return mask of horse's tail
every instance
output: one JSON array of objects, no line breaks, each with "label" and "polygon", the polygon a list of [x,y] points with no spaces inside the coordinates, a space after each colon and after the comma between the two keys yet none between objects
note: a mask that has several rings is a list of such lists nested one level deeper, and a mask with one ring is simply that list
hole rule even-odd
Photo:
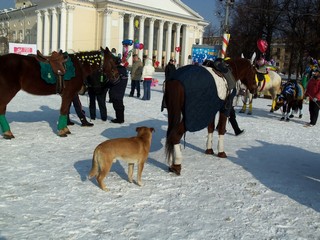
[{"label": "horse's tail", "polygon": [[178,139],[177,135],[179,131],[183,131],[179,125],[180,125],[182,118],[182,109],[184,102],[184,90],[182,84],[177,80],[170,80],[166,82],[165,93],[164,97],[167,108],[168,114],[168,126],[166,138],[165,153],[166,151],[166,158],[169,163],[173,157],[174,148],[174,144],[178,141],[180,141],[180,138]]}]

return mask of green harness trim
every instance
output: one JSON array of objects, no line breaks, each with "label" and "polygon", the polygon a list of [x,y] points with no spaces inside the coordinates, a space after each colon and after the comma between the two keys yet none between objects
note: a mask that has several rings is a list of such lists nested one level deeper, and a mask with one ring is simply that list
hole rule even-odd
[{"label": "green harness trim", "polygon": [[67,115],[61,115],[59,116],[58,125],[58,130],[61,130],[67,127]]},{"label": "green harness trim", "polygon": [[6,119],[5,115],[0,115],[0,125],[3,133],[10,130],[10,127]]}]

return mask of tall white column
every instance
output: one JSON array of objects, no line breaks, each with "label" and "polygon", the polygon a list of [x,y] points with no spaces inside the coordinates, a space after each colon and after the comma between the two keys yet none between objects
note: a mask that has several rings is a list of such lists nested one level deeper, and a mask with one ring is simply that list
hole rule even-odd
[{"label": "tall white column", "polygon": [[157,62],[158,60],[160,64],[159,64],[158,68],[161,68],[162,66],[163,47],[163,36],[164,30],[163,32],[164,26],[165,21],[163,20],[159,20],[159,27],[158,38],[157,55]]},{"label": "tall white column", "polygon": [[51,41],[52,45],[51,47],[51,51],[58,51],[58,17],[56,8],[51,8],[52,22],[52,28],[51,26],[52,33],[52,37]]},{"label": "tall white column", "polygon": [[181,66],[188,64],[188,55],[190,51],[191,50],[187,49],[189,46],[189,26],[185,25],[183,25],[183,29],[182,46],[183,46],[181,50]]},{"label": "tall white column", "polygon": [[66,4],[64,3],[63,2],[60,8],[61,17],[60,18],[60,44],[59,48],[64,51],[66,51],[67,50],[66,45],[66,41],[67,19]]},{"label": "tall white column", "polygon": [[199,41],[200,39],[199,44],[202,45],[203,43],[203,35],[204,29],[203,28],[199,30],[200,34],[199,39],[200,37]]},{"label": "tall white column", "polygon": [[173,24],[172,22],[168,22],[167,36],[166,43],[166,62],[168,62],[171,57],[171,49],[172,45],[171,47],[172,37],[172,24]]},{"label": "tall white column", "polygon": [[119,43],[117,51],[119,55],[119,53],[120,53],[122,57],[123,51],[123,47],[122,42],[124,39],[124,13],[119,13]]},{"label": "tall white column", "polygon": [[103,48],[108,47],[110,47],[111,43],[111,18],[112,10],[109,10],[107,8],[104,12],[104,17],[103,34],[103,44],[104,44]]},{"label": "tall white column", "polygon": [[[144,45],[144,33],[145,19],[146,17],[144,16],[140,16],[139,21],[139,43],[143,43]],[[141,60],[143,59],[143,55],[144,49],[140,50],[139,49],[138,55]]]},{"label": "tall white column", "polygon": [[150,18],[149,23],[149,34],[148,38],[149,42],[148,47],[148,59],[149,57],[152,61],[153,53],[153,45],[154,29],[154,23],[155,19],[154,18]]},{"label": "tall white column", "polygon": [[68,21],[67,28],[67,43],[66,50],[72,50],[73,48],[73,22],[74,18],[73,16],[73,12],[75,8],[74,6],[68,6],[68,14],[67,23]]},{"label": "tall white column", "polygon": [[[129,33],[128,38],[133,41],[134,41],[134,19],[136,15],[132,14],[130,14],[129,17]],[[130,66],[131,64],[132,66],[132,53],[131,56],[128,60],[127,58],[127,60]],[[133,48],[133,46],[129,46],[128,49],[130,52]]]},{"label": "tall white column", "polygon": [[43,50],[43,54],[45,55],[49,55],[50,47],[50,16],[48,10],[44,10],[44,33]]},{"label": "tall white column", "polygon": [[[181,36],[180,34],[181,28],[181,24],[177,23],[179,24],[176,24],[176,42],[175,40],[176,44],[175,47],[180,47],[181,50],[180,42],[180,38]],[[179,67],[180,65],[180,52],[179,52],[175,50],[175,55],[176,63]]]},{"label": "tall white column", "polygon": [[36,10],[37,16],[37,49],[41,51],[42,53],[43,49],[43,38],[42,40],[43,32],[43,23],[42,14],[40,10]]}]

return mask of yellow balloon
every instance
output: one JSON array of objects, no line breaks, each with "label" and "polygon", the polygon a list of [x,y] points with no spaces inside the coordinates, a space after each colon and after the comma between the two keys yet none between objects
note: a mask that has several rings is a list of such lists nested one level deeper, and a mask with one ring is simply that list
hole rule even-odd
[{"label": "yellow balloon", "polygon": [[134,24],[136,28],[139,28],[139,20],[135,20]]}]

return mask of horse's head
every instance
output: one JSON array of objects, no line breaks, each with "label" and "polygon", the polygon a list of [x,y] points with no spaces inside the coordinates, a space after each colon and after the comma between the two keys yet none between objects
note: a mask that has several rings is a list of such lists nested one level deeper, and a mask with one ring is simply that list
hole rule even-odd
[{"label": "horse's head", "polygon": [[65,57],[62,51],[60,50],[59,52],[53,51],[51,55],[52,56],[45,56],[38,50],[37,52],[36,59],[41,62],[45,62],[50,64],[54,73],[58,75],[64,75],[66,72],[66,68],[65,68],[64,64],[68,59],[68,57]]},{"label": "horse's head", "polygon": [[256,71],[255,67],[251,64],[250,60],[242,58],[238,58],[236,59],[230,59],[226,60],[226,61],[232,69],[232,72],[236,80],[240,80],[242,84],[244,84],[247,88],[253,94],[255,94],[257,90],[257,85],[255,77]]},{"label": "horse's head", "polygon": [[103,65],[100,67],[103,69],[101,69],[106,75],[108,80],[112,83],[112,82],[116,82],[119,78],[120,77],[115,60],[115,58],[107,46],[106,49],[101,48],[101,53],[103,57]]},{"label": "horse's head", "polygon": [[284,104],[285,100],[285,96],[281,94],[277,94],[276,103],[274,109],[274,111],[276,111],[281,108]]}]

